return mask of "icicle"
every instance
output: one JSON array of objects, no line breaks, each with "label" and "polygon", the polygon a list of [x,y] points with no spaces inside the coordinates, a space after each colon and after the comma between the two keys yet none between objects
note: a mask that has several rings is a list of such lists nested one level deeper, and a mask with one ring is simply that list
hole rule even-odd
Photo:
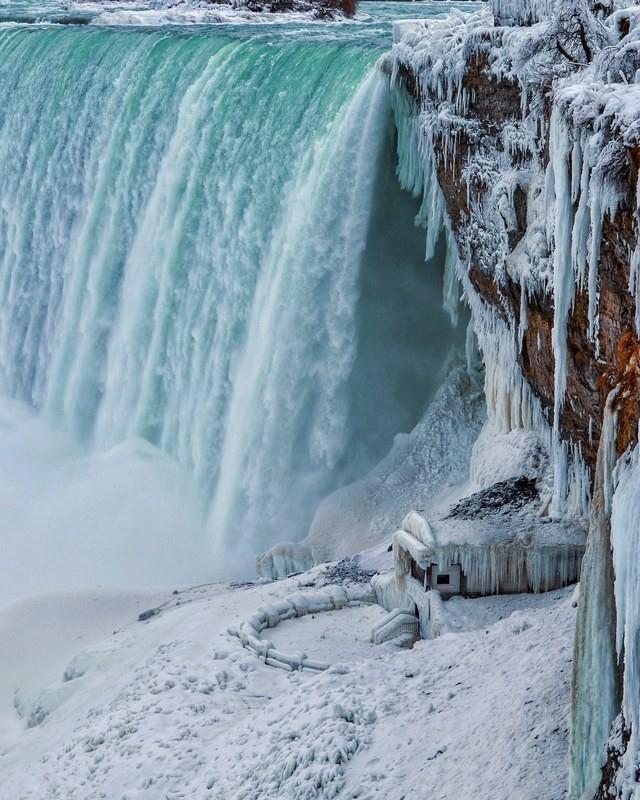
[{"label": "icicle", "polygon": [[445,261],[443,291],[443,306],[449,315],[453,325],[456,326],[458,322],[458,310],[460,291],[459,292],[458,269],[458,260],[457,249],[452,237],[448,237],[447,248],[447,252]]},{"label": "icicle", "polygon": [[[590,220],[589,209],[590,146],[588,139],[580,149],[581,157],[581,168],[574,157],[572,172],[573,183],[572,198],[574,202],[578,199],[578,206],[575,217],[572,235],[572,262],[578,283],[582,288],[584,281]],[[576,189],[576,175],[580,176],[579,190]],[[573,152],[579,147],[577,143]]]},{"label": "icicle", "polygon": [[[640,594],[640,447],[636,446],[631,454],[621,460],[615,474],[617,484],[612,500],[611,533],[615,574],[615,596],[617,612],[616,644],[618,657],[624,664],[622,694],[622,708],[626,726],[631,728],[631,737],[623,763],[623,771],[634,777],[640,745],[640,605],[638,601]],[[637,797],[638,787],[634,780],[635,790],[633,797]]]},{"label": "icicle", "polygon": [[525,332],[528,328],[528,316],[527,293],[527,288],[524,276],[521,276],[520,291],[521,291],[520,298],[519,320],[518,335],[518,343],[520,351],[522,350]]},{"label": "icicle", "polygon": [[470,319],[467,326],[465,341],[465,355],[467,371],[474,382],[479,383],[483,373],[483,366],[479,352],[477,339],[474,330],[472,321]]},{"label": "icicle", "polygon": [[580,579],[580,594],[573,666],[570,754],[570,797],[575,800],[585,795],[591,797],[599,781],[605,743],[608,737],[611,723],[619,709],[615,639],[615,606],[613,594],[613,565],[610,541],[610,504],[613,466],[615,459],[616,413],[611,407],[612,393],[607,401],[598,453],[593,500],[587,544]]},{"label": "icicle", "polygon": [[[631,255],[630,261],[629,290],[632,295],[635,299],[635,323],[636,333],[640,336],[640,243],[637,242],[640,237],[637,236],[635,247]],[[637,221],[640,216],[640,183],[639,181],[636,190],[636,212],[635,217]]]},{"label": "icicle", "polygon": [[574,583],[578,580],[584,547],[565,543],[550,545],[529,545],[519,542],[507,541],[478,545],[443,545],[436,548],[433,561],[443,568],[455,564],[460,564],[466,580],[466,592],[471,595],[485,596],[495,594],[530,592],[538,593],[552,590]]},{"label": "icicle", "polygon": [[548,196],[552,193],[555,200],[553,235],[554,243],[554,323],[552,333],[552,343],[554,355],[554,448],[555,460],[552,514],[559,515],[564,512],[567,488],[567,459],[566,446],[560,440],[560,417],[565,395],[567,371],[567,320],[574,298],[575,289],[571,253],[571,239],[573,215],[568,169],[568,159],[571,149],[569,138],[563,119],[558,111],[554,110],[551,120],[550,147],[550,172],[553,183],[552,191],[549,180],[547,188]]},{"label": "icicle", "polygon": [[597,331],[597,306],[598,298],[597,287],[598,267],[601,247],[603,211],[601,193],[592,181],[590,194],[591,208],[591,236],[589,258],[588,287],[588,331],[589,337],[596,345],[596,359],[599,354]]}]

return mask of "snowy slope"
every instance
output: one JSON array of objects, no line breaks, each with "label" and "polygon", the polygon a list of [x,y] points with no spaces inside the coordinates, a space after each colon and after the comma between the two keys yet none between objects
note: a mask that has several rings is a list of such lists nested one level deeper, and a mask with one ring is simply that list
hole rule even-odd
[{"label": "snowy slope", "polygon": [[[336,621],[341,611],[289,621],[272,637],[284,646],[312,647],[334,666],[320,675],[273,670],[251,655],[226,630],[262,604],[322,581],[322,568],[311,573],[271,584],[234,588],[211,586],[168,596],[168,605],[146,622],[135,621],[143,600],[108,598],[101,623],[82,611],[87,598],[57,602],[55,613],[61,624],[73,622],[79,657],[72,659],[73,642],[62,643],[49,671],[38,672],[54,646],[42,632],[42,650],[23,654],[23,674],[12,673],[12,687],[21,691],[26,681],[32,697],[38,673],[45,695],[58,699],[41,723],[30,729],[15,717],[12,735],[0,739],[0,796],[3,800],[184,798],[290,800],[308,798],[425,798],[491,800],[553,800],[564,795],[571,645],[574,619],[570,589],[538,599],[515,598],[491,609],[485,604],[460,610],[461,632],[417,644],[413,650],[399,650],[391,645],[372,648],[366,642],[376,609],[346,609],[343,622]],[[17,626],[35,626],[50,600],[4,610],[0,627],[0,652],[7,653]],[[62,654],[73,666],[62,683]],[[108,636],[104,626],[110,614],[115,632]],[[491,626],[477,628],[498,616],[507,616]],[[354,645],[347,653],[347,627]],[[123,614],[132,621],[119,630]],[[102,640],[89,641],[93,630]]]}]

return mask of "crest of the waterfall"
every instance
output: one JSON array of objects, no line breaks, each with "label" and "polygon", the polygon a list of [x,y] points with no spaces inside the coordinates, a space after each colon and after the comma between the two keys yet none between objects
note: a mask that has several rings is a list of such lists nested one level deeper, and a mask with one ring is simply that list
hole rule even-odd
[{"label": "crest of the waterfall", "polygon": [[269,543],[264,531],[280,531],[280,538],[303,533],[302,522],[330,487],[330,472],[340,460],[348,443],[346,428],[349,413],[347,387],[356,352],[355,316],[359,289],[360,260],[366,243],[376,172],[375,167],[389,124],[388,91],[380,75],[373,72],[305,159],[301,179],[289,185],[283,213],[258,279],[243,347],[232,377],[232,391],[221,459],[221,470],[211,509],[210,523],[216,545],[223,550],[249,542],[249,550]]}]

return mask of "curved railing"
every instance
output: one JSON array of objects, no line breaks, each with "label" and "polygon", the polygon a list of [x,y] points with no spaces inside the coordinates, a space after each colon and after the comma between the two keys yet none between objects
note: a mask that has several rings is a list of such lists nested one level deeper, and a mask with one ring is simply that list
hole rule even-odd
[{"label": "curved railing", "polygon": [[300,617],[310,613],[319,613],[364,603],[372,604],[376,602],[375,594],[370,584],[365,586],[344,587],[340,586],[327,586],[316,592],[294,594],[273,603],[261,606],[236,628],[230,628],[228,632],[238,637],[242,645],[264,661],[267,665],[289,671],[296,671],[306,669],[319,672],[329,668],[330,664],[310,659],[305,653],[291,654],[277,650],[269,640],[260,637],[265,629],[274,628],[284,620]]}]

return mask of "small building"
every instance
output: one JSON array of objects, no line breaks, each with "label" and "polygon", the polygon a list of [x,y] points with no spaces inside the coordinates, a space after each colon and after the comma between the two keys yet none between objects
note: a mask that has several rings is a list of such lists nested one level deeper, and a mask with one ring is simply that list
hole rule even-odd
[{"label": "small building", "polygon": [[439,527],[437,534],[424,517],[412,510],[405,518],[401,528],[393,536],[394,586],[389,596],[419,617],[423,636],[433,635],[432,625],[433,605],[457,595],[468,597],[532,592],[537,593],[558,589],[578,581],[585,544],[585,531],[580,527],[566,522],[533,520],[526,517],[501,525],[494,519],[490,524],[482,520],[472,523],[458,520]]}]

